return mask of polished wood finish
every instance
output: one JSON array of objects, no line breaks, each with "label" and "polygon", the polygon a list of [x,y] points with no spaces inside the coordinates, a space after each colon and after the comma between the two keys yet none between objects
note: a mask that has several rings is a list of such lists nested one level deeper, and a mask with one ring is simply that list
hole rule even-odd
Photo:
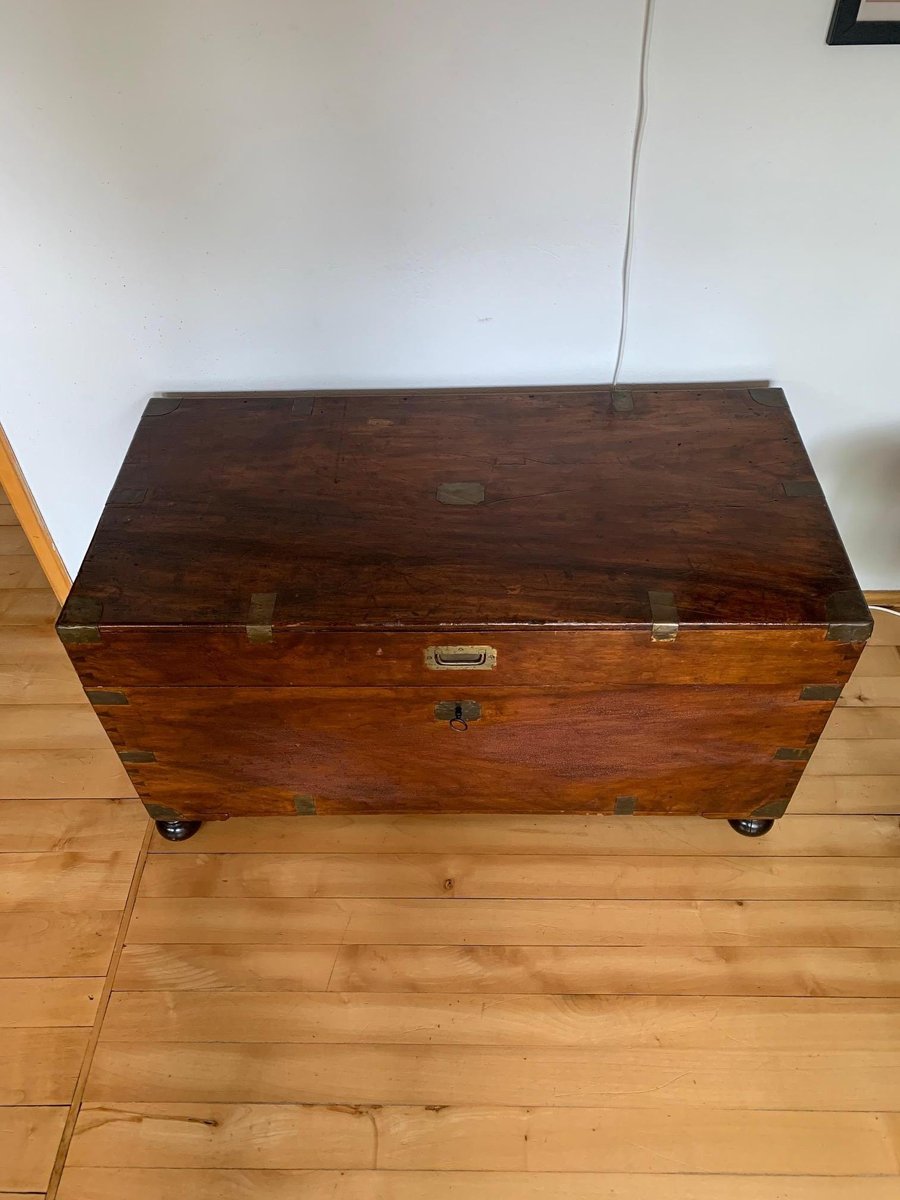
[{"label": "polished wood finish", "polygon": [[[163,822],[264,814],[402,811],[688,813],[731,818],[781,816],[872,623],[781,391],[737,386],[662,389],[555,388],[164,396],[149,403],[58,626],[74,665],[151,816]],[[486,670],[435,669],[434,646],[485,645]],[[465,732],[447,723],[459,705],[474,712]],[[876,674],[891,673],[885,646]]]},{"label": "polished wood finish", "polygon": [[[650,591],[674,591],[682,625],[825,625],[829,597],[857,586],[782,394],[776,389],[640,390],[628,394],[625,404],[607,388],[568,388],[170,396],[150,401],[72,592],[77,607],[89,601],[102,606],[96,622],[105,628],[164,624],[197,627],[246,625],[253,595],[275,593],[274,623],[281,627],[321,629],[623,625],[650,626]],[[474,505],[438,502],[441,484],[479,480],[485,500]],[[68,605],[62,624],[84,624]],[[808,494],[788,495],[786,485],[807,484]]]}]

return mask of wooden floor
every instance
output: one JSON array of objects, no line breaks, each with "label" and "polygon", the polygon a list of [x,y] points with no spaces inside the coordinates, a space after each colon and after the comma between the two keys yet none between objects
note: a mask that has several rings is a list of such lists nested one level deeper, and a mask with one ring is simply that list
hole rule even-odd
[{"label": "wooden floor", "polygon": [[900,619],[879,613],[876,634],[813,759],[791,813],[762,841],[743,840],[719,823],[673,818],[294,818],[212,824],[181,847],[153,836],[52,632],[53,600],[0,497],[0,1106],[0,1198],[24,1193],[80,1200],[678,1200],[895,1200],[900,1189]]}]

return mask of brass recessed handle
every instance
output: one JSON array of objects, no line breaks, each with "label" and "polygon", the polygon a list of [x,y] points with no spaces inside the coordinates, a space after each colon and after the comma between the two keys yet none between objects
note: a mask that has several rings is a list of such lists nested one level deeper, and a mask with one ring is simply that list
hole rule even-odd
[{"label": "brass recessed handle", "polygon": [[453,645],[451,646],[430,646],[425,651],[425,663],[427,668],[433,670],[491,670],[496,666],[497,652],[493,647],[481,645]]}]

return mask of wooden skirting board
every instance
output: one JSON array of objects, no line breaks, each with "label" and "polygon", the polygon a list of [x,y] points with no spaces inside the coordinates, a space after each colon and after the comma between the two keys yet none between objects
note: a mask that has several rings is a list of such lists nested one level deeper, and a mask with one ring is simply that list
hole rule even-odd
[{"label": "wooden skirting board", "polygon": [[900,590],[875,590],[863,592],[868,604],[873,607],[880,607],[892,609],[900,612]]},{"label": "wooden skirting board", "polygon": [[71,587],[71,580],[61,557],[46,526],[4,431],[0,427],[0,483],[35,555],[58,601],[63,604]]}]

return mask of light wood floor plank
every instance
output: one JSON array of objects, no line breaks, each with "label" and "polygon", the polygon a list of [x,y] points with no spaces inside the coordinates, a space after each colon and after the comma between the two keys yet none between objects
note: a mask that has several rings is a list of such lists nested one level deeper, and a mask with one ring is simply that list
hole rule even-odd
[{"label": "light wood floor plank", "polygon": [[853,672],[853,679],[863,679],[873,676],[900,676],[900,653],[897,646],[872,643],[866,646]]},{"label": "light wood floor plank", "polygon": [[90,1026],[94,1020],[103,979],[96,978],[68,978],[0,979],[0,1028],[25,1027],[39,1028],[57,1026]]},{"label": "light wood floor plank", "polygon": [[819,741],[807,767],[804,777],[822,776],[877,775],[894,776],[896,789],[900,792],[900,739],[884,739],[861,741],[857,739],[833,739]]},{"label": "light wood floor plank", "polygon": [[[116,989],[234,989],[249,988],[305,990],[325,990],[336,967],[340,947],[324,945],[312,946],[146,945],[129,943],[124,946],[115,981]],[[898,955],[898,989],[900,989],[900,955]]]},{"label": "light wood floor plank", "polygon": [[65,1172],[58,1200],[122,1200],[123,1193],[131,1200],[257,1200],[645,1200],[658,1195],[670,1200],[831,1200],[896,1200],[897,1177],[860,1176],[831,1178],[819,1176],[769,1176],[762,1182],[758,1176],[638,1175],[548,1172],[387,1171],[318,1172],[113,1168],[72,1168]]},{"label": "light wood floor plank", "polygon": [[59,610],[59,606],[52,592],[44,587],[30,589],[0,589],[0,626],[16,626],[20,625],[50,627],[55,620]]},{"label": "light wood floor plank", "polygon": [[115,982],[119,989],[325,990],[362,992],[631,994],[650,995],[900,997],[900,949],[739,947],[673,948],[537,946],[447,946],[151,945],[126,945]]},{"label": "light wood floor plank", "polygon": [[823,739],[878,739],[885,738],[900,739],[900,711],[895,708],[869,708],[837,707],[833,710],[823,735]]},{"label": "light wood floor plank", "polygon": [[70,911],[60,909],[55,911],[23,912],[0,910],[0,977],[70,976],[75,977],[105,975],[112,949],[120,912]]},{"label": "light wood floor plank", "polygon": [[13,1192],[43,1192],[48,1181],[67,1110],[63,1107],[31,1107],[0,1108],[0,1188]]},{"label": "light wood floor plank", "polygon": [[27,853],[4,853],[0,858],[0,906],[17,910],[42,911],[72,904],[88,911],[95,908],[112,910],[124,904],[134,868],[134,851],[71,851]]},{"label": "light wood floor plank", "polygon": [[9,706],[2,714],[0,725],[0,750],[99,749],[109,750],[109,741],[95,713],[83,697],[78,702],[62,705]]},{"label": "light wood floor plank", "polygon": [[[697,1109],[651,1109],[440,1107],[434,1109],[340,1105],[328,1107],[165,1103],[85,1104],[68,1157],[71,1166],[267,1169],[355,1169],[613,1172],[671,1173],[674,1165],[686,1172],[757,1174],[797,1173],[823,1176],[896,1175],[900,1145],[900,1118],[895,1114],[803,1111],[758,1112],[707,1108],[701,1116],[703,1136],[699,1137]],[[720,1190],[716,1200],[732,1195]]]},{"label": "light wood floor plank", "polygon": [[45,798],[127,797],[135,794],[132,785],[118,757],[109,745],[96,749],[0,750],[0,799]]},{"label": "light wood floor plank", "polygon": [[101,846],[111,853],[123,850],[137,853],[147,821],[146,812],[136,799],[67,799],[55,800],[18,798],[0,801],[0,852],[73,851],[91,852]]},{"label": "light wood floor plank", "polygon": [[141,887],[143,897],[300,897],[485,898],[716,899],[816,899],[831,900],[900,899],[900,858],[786,858],[687,856],[464,855],[319,854],[159,855],[148,861]]},{"label": "light wood floor plank", "polygon": [[280,1043],[171,1043],[143,1040],[139,1042],[99,1042],[84,1097],[94,1102],[191,1102],[344,1104],[352,1096],[354,1103],[422,1105],[469,1104],[629,1107],[712,1106],[754,1109],[893,1111],[900,1109],[900,1052],[837,1051],[808,1053],[643,1049],[587,1050],[580,1048],[506,1048],[456,1046],[304,1045]]},{"label": "light wood floor plank", "polygon": [[55,1027],[51,1028],[7,1028],[0,1037],[0,1105],[67,1105],[71,1099],[89,1035],[88,1028]]},{"label": "light wood floor plank", "polygon": [[900,677],[892,676],[862,678],[854,676],[845,687],[837,703],[839,707],[900,707]]},{"label": "light wood floor plank", "polygon": [[775,856],[895,856],[900,854],[900,822],[888,817],[787,816],[763,839],[741,838],[723,821],[675,817],[634,817],[570,816],[422,815],[414,816],[352,816],[299,819],[295,817],[244,818],[208,823],[188,842],[175,843],[153,838],[151,853],[255,853],[259,852],[390,853],[571,854]]},{"label": "light wood floor plank", "polygon": [[31,553],[31,547],[23,530],[16,524],[0,520],[0,556],[19,555],[27,555]]},{"label": "light wood floor plank", "polygon": [[803,777],[791,801],[790,812],[794,814],[810,813],[844,815],[853,814],[900,814],[900,779],[896,776],[859,775],[839,777],[817,776]]},{"label": "light wood floor plank", "polygon": [[18,554],[5,554],[0,557],[0,589],[38,589],[47,586],[43,571],[33,554],[29,552]]},{"label": "light wood floor plank", "polygon": [[891,902],[844,901],[838,902],[695,901],[499,900],[156,899],[138,897],[129,932],[130,942],[173,943],[181,942],[318,944],[325,943],[387,944],[567,945],[737,946],[821,946],[900,947],[900,904]]},{"label": "light wood floor plank", "polygon": [[[673,994],[897,997],[900,993],[900,954],[892,949],[741,947],[677,948],[607,947],[567,947],[344,946],[339,949],[328,987],[338,991],[433,991]],[[243,965],[239,961],[230,964],[237,976]]]},{"label": "light wood floor plank", "polygon": [[658,997],[571,995],[377,994],[273,991],[234,993],[207,991],[115,992],[104,1021],[101,1041],[140,1042],[150,1032],[165,1042],[255,1042],[320,1043],[528,1047],[566,1046],[599,1049],[636,1048],[691,1049],[816,1051],[827,1045],[833,1050],[900,1051],[900,1000]]},{"label": "light wood floor plank", "polygon": [[4,629],[0,638],[0,665],[12,665],[23,662],[38,665],[54,664],[59,671],[78,679],[59,638],[53,629],[49,629],[19,626]]}]

